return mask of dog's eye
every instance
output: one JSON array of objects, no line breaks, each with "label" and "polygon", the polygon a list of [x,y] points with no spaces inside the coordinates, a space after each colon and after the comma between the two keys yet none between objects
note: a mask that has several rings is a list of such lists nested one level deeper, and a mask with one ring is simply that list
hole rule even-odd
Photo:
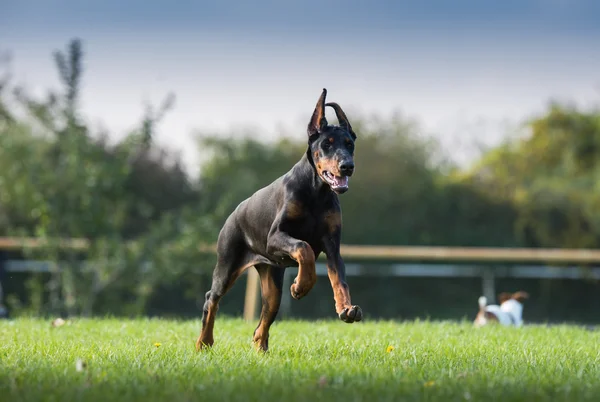
[{"label": "dog's eye", "polygon": [[322,147],[325,150],[329,150],[331,148],[331,144],[328,142],[323,142]]}]

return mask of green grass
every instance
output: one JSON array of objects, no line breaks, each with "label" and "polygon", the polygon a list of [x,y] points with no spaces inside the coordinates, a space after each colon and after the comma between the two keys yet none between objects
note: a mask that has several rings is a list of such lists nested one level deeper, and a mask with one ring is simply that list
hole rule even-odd
[{"label": "green grass", "polygon": [[[249,343],[255,325],[219,316],[216,324],[214,349],[199,353],[194,352],[194,342],[200,325],[199,321],[137,320],[76,320],[59,328],[51,328],[49,321],[26,319],[0,322],[0,401],[120,401],[211,401],[314,401],[318,400],[361,401],[435,400],[444,401],[597,401],[600,397],[600,332],[573,327],[473,328],[470,323],[392,322],[373,322],[348,325],[338,321],[303,322],[299,321],[280,321],[272,327],[269,353],[261,356]],[[79,358],[88,364],[84,371],[77,371],[76,362]]]}]

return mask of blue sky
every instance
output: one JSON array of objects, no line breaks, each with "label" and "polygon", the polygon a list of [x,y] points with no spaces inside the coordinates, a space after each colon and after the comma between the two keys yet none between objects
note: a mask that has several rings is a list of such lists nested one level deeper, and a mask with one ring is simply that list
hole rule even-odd
[{"label": "blue sky", "polygon": [[87,54],[83,107],[93,122],[101,122],[119,134],[131,126],[141,113],[143,100],[159,101],[169,90],[177,93],[177,105],[160,127],[159,141],[181,151],[190,167],[195,170],[199,159],[191,136],[195,129],[221,130],[246,124],[262,128],[267,139],[278,135],[278,124],[283,124],[288,132],[303,136],[306,119],[323,87],[345,108],[387,114],[397,109],[421,122],[424,131],[436,135],[460,159],[469,159],[472,141],[495,144],[506,131],[506,122],[512,123],[541,110],[551,97],[587,104],[600,98],[600,2],[587,0],[423,1],[223,1],[145,1],[7,0],[0,14],[0,49],[12,50],[14,77],[37,93],[57,82],[50,55],[53,49],[62,48],[71,37],[81,37]]}]

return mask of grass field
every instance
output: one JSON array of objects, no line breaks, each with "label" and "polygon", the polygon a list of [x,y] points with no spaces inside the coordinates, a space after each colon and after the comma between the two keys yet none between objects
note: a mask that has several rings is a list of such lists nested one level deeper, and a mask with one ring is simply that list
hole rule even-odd
[{"label": "grass field", "polygon": [[249,341],[255,325],[238,320],[219,317],[216,328],[214,349],[196,354],[194,344],[200,321],[134,320],[76,320],[53,329],[48,321],[25,319],[0,322],[0,401],[77,401],[192,401],[314,401],[318,400],[361,401],[435,400],[446,401],[600,401],[600,332],[565,326],[552,327],[496,328],[473,329],[469,323],[391,322],[373,322],[348,325],[337,321],[306,322],[296,321],[279,321],[272,327],[269,352],[266,356],[255,352]]}]

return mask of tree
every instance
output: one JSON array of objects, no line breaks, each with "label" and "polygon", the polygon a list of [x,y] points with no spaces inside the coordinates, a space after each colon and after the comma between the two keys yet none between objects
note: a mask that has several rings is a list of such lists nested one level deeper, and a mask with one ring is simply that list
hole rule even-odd
[{"label": "tree", "polygon": [[545,113],[527,122],[528,135],[516,140],[510,141],[486,154],[464,177],[495,198],[513,202],[517,213],[515,225],[516,233],[523,245],[542,247],[598,247],[600,242],[600,188],[598,184],[600,176],[600,110],[595,108],[585,111],[571,105],[551,103]]},{"label": "tree", "polygon": [[[367,119],[359,115],[352,118],[352,124],[358,134],[355,159],[357,172],[350,180],[350,190],[340,198],[343,209],[343,242],[353,244],[433,245],[513,245],[511,207],[508,203],[495,201],[465,184],[454,182],[447,173],[452,167],[432,139],[419,134],[420,128],[414,123],[397,113],[388,118],[374,117]],[[203,191],[203,211],[214,212],[221,224],[241,200],[289,170],[306,151],[307,143],[306,134],[299,132],[296,139],[285,138],[273,143],[261,143],[252,132],[241,138],[235,133],[223,137],[204,135],[200,148],[211,155],[201,172],[200,179]],[[491,228],[493,235],[487,235]]]},{"label": "tree", "polygon": [[[81,42],[77,39],[70,42],[66,52],[56,51],[54,57],[63,90],[49,92],[44,100],[35,99],[19,87],[13,91],[28,120],[2,119],[0,138],[0,181],[3,190],[0,194],[4,222],[12,234],[35,236],[46,241],[49,247],[27,251],[30,258],[43,258],[52,262],[51,279],[49,283],[49,311],[91,315],[96,308],[98,300],[108,294],[113,311],[141,312],[155,285],[175,273],[210,265],[212,257],[199,250],[198,244],[210,242],[215,234],[209,217],[190,218],[189,206],[199,198],[199,192],[188,179],[178,162],[168,163],[168,155],[154,145],[153,139],[157,124],[173,103],[173,97],[168,97],[158,110],[148,107],[139,128],[115,145],[110,146],[105,135],[97,135],[84,123],[78,103],[83,70],[83,52]],[[89,247],[83,255],[63,246],[59,239],[82,238],[89,242]],[[137,302],[131,304],[123,304],[132,294]],[[179,239],[180,230],[186,232],[186,239]]]}]

